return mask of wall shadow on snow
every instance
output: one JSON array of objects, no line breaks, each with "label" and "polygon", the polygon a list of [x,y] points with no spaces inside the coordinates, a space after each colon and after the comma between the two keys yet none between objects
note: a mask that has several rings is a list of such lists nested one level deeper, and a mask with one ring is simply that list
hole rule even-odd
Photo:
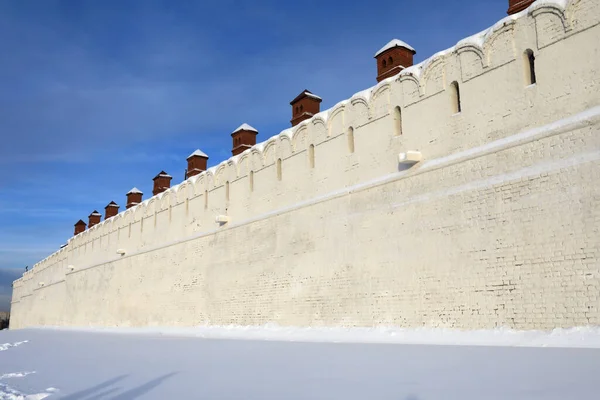
[{"label": "wall shadow on snow", "polygon": [[137,398],[142,395],[147,393],[153,389],[158,386],[164,381],[178,373],[174,372],[159,377],[152,380],[144,384],[131,389],[124,392],[112,398],[111,400],[132,400]]},{"label": "wall shadow on snow", "polygon": [[107,400],[109,395],[115,395],[109,399],[112,400],[134,400],[149,392],[174,375],[178,372],[173,372],[153,379],[143,384],[125,391],[119,394],[114,393],[123,390],[121,386],[114,387],[114,385],[125,379],[129,375],[122,375],[108,380],[90,388],[59,398],[62,400]]},{"label": "wall shadow on snow", "polygon": [[[88,389],[83,390],[69,395],[65,397],[61,397],[61,400],[85,400],[99,399],[99,391],[110,388],[113,385],[127,377],[127,375],[121,375],[101,383]],[[112,393],[112,392],[120,389],[115,388],[105,391],[104,393],[108,392]],[[96,395],[89,398],[86,396],[92,396],[90,395]]]}]

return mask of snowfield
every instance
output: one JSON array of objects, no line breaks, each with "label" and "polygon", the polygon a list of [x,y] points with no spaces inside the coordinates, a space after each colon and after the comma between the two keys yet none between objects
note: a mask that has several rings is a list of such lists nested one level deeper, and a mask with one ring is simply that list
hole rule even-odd
[{"label": "snowfield", "polygon": [[465,332],[439,329],[310,329],[266,327],[165,328],[130,329],[126,328],[74,330],[57,329],[0,330],[0,400],[54,400],[199,399],[391,399],[395,400],[472,399],[598,399],[600,391],[600,328],[585,328],[547,332],[518,332],[507,330]]}]

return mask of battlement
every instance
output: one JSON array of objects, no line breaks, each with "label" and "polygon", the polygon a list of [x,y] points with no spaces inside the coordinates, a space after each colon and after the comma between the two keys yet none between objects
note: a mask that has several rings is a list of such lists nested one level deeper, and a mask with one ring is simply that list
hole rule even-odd
[{"label": "battlement", "polygon": [[[368,88],[252,147],[99,223],[69,239],[68,245],[38,263],[14,283],[13,301],[54,284],[63,282],[69,275],[202,237],[218,239],[220,232],[283,213],[308,203],[328,198],[349,188],[402,174],[409,177],[419,173],[425,163],[465,152],[507,138],[522,130],[551,123],[557,119],[579,113],[599,104],[600,67],[597,60],[600,11],[594,0],[538,0],[526,9],[503,19],[488,29],[460,41],[455,45]],[[398,154],[419,151],[425,161],[412,164],[399,163]],[[245,243],[230,243],[228,250],[235,254]]]}]

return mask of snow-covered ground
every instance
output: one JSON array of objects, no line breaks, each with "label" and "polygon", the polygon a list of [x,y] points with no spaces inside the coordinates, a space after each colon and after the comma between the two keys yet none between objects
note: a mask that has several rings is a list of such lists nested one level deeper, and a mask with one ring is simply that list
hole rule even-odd
[{"label": "snow-covered ground", "polygon": [[249,328],[234,327],[226,328],[93,330],[31,329],[0,332],[0,400],[64,399],[69,400],[189,399],[385,399],[404,400],[461,399],[597,399],[600,392],[600,329],[594,328],[555,331],[551,333],[535,332],[494,331],[460,332],[447,330],[353,329],[294,329],[268,326]]}]

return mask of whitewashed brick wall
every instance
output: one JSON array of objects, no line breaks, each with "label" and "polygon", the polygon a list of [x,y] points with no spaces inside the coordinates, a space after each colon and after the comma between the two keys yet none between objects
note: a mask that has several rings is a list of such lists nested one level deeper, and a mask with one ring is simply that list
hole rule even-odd
[{"label": "whitewashed brick wall", "polygon": [[[246,152],[71,239],[67,247],[43,260],[14,284],[11,327],[40,325],[117,326],[278,323],[285,325],[363,326],[384,325],[483,328],[502,326],[524,329],[600,324],[600,137],[600,5],[595,1],[569,1],[565,7],[550,2],[536,3],[526,12],[498,23],[484,36],[462,40],[456,47],[352,97],[320,115]],[[529,48],[535,52],[537,84],[525,87],[523,52]],[[408,169],[398,165],[398,152],[419,149],[426,160]],[[462,112],[453,116],[449,86],[454,80],[460,83]],[[396,135],[394,107],[401,107],[403,135]],[[228,214],[232,221],[221,228],[213,221],[217,214]],[[307,148],[315,144],[315,166],[311,169]],[[347,131],[354,130],[354,153],[349,152]],[[275,161],[282,159],[282,181],[277,180]],[[225,198],[225,182],[230,182],[229,202]],[[117,256],[116,249],[126,249],[125,257]],[[251,191],[248,175],[255,172]]]}]

